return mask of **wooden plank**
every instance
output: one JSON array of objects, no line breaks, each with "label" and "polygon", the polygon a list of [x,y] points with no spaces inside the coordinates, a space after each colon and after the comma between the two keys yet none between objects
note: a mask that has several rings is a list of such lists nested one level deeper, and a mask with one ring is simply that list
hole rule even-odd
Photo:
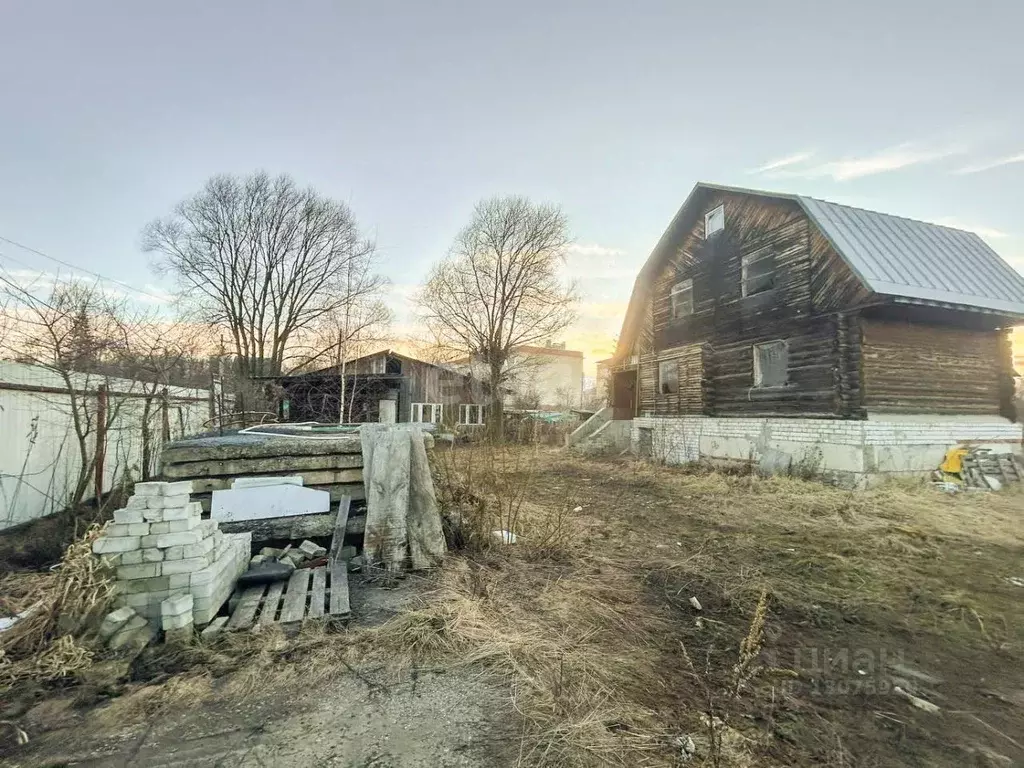
[{"label": "wooden plank", "polygon": [[239,602],[227,625],[229,630],[240,630],[249,628],[252,624],[266,587],[265,583],[247,588],[241,595]]},{"label": "wooden plank", "polygon": [[335,523],[335,528],[332,539],[329,556],[329,562],[332,564],[337,561],[340,551],[344,545],[344,540],[347,529],[351,501],[350,497],[346,496],[339,501],[338,512]]},{"label": "wooden plank", "polygon": [[262,627],[273,623],[279,606],[282,593],[285,585],[285,581],[279,581],[270,584],[263,602],[261,611],[257,621],[257,626]]},{"label": "wooden plank", "polygon": [[339,562],[330,566],[330,599],[329,614],[333,616],[348,615],[350,611],[348,577],[347,572],[347,563]]},{"label": "wooden plank", "polygon": [[361,442],[358,434],[341,435],[331,438],[321,437],[315,440],[306,440],[285,436],[272,436],[249,434],[236,434],[220,437],[191,438],[167,444],[162,453],[162,462],[169,464],[185,462],[269,458],[274,459],[289,456],[301,456],[351,454],[362,454]]},{"label": "wooden plank", "polygon": [[301,621],[305,613],[306,601],[309,585],[310,569],[297,569],[290,578],[285,593],[279,622],[285,623]]},{"label": "wooden plank", "polygon": [[322,566],[312,570],[312,586],[309,607],[307,616],[310,618],[319,618],[324,615],[326,600],[325,594],[326,590],[327,570],[327,566]]}]

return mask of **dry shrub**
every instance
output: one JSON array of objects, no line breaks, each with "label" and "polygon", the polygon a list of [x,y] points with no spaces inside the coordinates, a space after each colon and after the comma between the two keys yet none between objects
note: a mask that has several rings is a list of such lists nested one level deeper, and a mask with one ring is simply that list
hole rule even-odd
[{"label": "dry shrub", "polygon": [[570,545],[569,515],[576,505],[574,488],[567,488],[556,506],[557,514],[551,516],[549,508],[538,513],[537,505],[532,502],[538,470],[543,459],[538,448],[486,441],[467,445],[436,449],[433,456],[435,483],[445,520],[450,546],[478,553],[505,544],[499,532],[511,532],[524,549],[528,549],[538,558],[561,556],[563,549]]},{"label": "dry shrub", "polygon": [[109,705],[97,711],[96,717],[99,722],[108,726],[122,726],[126,724],[149,721],[165,712],[178,707],[196,707],[211,697],[212,691],[212,678],[205,670],[189,674],[173,677],[161,684],[139,686],[112,700]]},{"label": "dry shrub", "polygon": [[92,652],[80,639],[107,611],[113,597],[114,584],[110,569],[92,554],[92,543],[100,533],[101,528],[95,526],[67,549],[58,568],[49,573],[13,576],[4,581],[21,588],[20,609],[29,613],[0,636],[0,687],[25,679],[48,680],[58,679],[88,666],[92,660]]}]

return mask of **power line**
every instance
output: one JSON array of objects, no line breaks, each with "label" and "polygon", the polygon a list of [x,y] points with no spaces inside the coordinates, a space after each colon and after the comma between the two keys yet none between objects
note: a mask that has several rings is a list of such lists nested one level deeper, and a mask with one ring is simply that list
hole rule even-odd
[{"label": "power line", "polygon": [[168,298],[165,296],[161,297],[118,280],[70,263],[49,255],[41,251],[0,235],[0,240],[14,246],[74,270],[85,273],[101,280],[118,285],[131,291],[138,294],[144,295],[162,302],[167,302]]}]

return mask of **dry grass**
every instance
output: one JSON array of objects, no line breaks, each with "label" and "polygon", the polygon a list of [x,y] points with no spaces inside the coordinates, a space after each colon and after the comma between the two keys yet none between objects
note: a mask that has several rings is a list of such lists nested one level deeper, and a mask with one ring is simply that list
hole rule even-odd
[{"label": "dry grass", "polygon": [[9,576],[3,581],[2,588],[16,611],[27,611],[27,615],[0,635],[0,690],[26,679],[46,681],[60,679],[87,668],[92,662],[94,652],[82,639],[108,609],[113,596],[113,580],[109,569],[97,558],[92,555],[91,547],[101,528],[95,526],[67,549],[59,567],[53,571],[41,574],[17,574]]}]

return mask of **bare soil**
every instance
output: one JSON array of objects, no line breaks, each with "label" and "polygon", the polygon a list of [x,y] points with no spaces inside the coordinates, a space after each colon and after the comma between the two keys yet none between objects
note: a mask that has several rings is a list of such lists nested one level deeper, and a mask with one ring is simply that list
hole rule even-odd
[{"label": "bare soil", "polygon": [[[0,705],[0,719],[14,720],[31,735],[28,746],[6,748],[7,765],[148,765],[531,766],[942,766],[1024,765],[1024,493],[947,495],[920,485],[894,485],[856,494],[796,479],[755,477],[573,456],[562,451],[518,447],[480,458],[480,448],[457,449],[458,477],[438,480],[443,500],[485,536],[459,535],[469,549],[452,556],[441,572],[391,584],[379,579],[354,584],[353,608],[361,623],[341,632],[305,631],[297,637],[234,638],[219,646],[176,656],[156,648],[104,681],[101,669],[64,689],[21,690]],[[491,528],[515,530],[516,545],[485,542]],[[937,706],[939,711],[921,710],[900,690]]]}]

